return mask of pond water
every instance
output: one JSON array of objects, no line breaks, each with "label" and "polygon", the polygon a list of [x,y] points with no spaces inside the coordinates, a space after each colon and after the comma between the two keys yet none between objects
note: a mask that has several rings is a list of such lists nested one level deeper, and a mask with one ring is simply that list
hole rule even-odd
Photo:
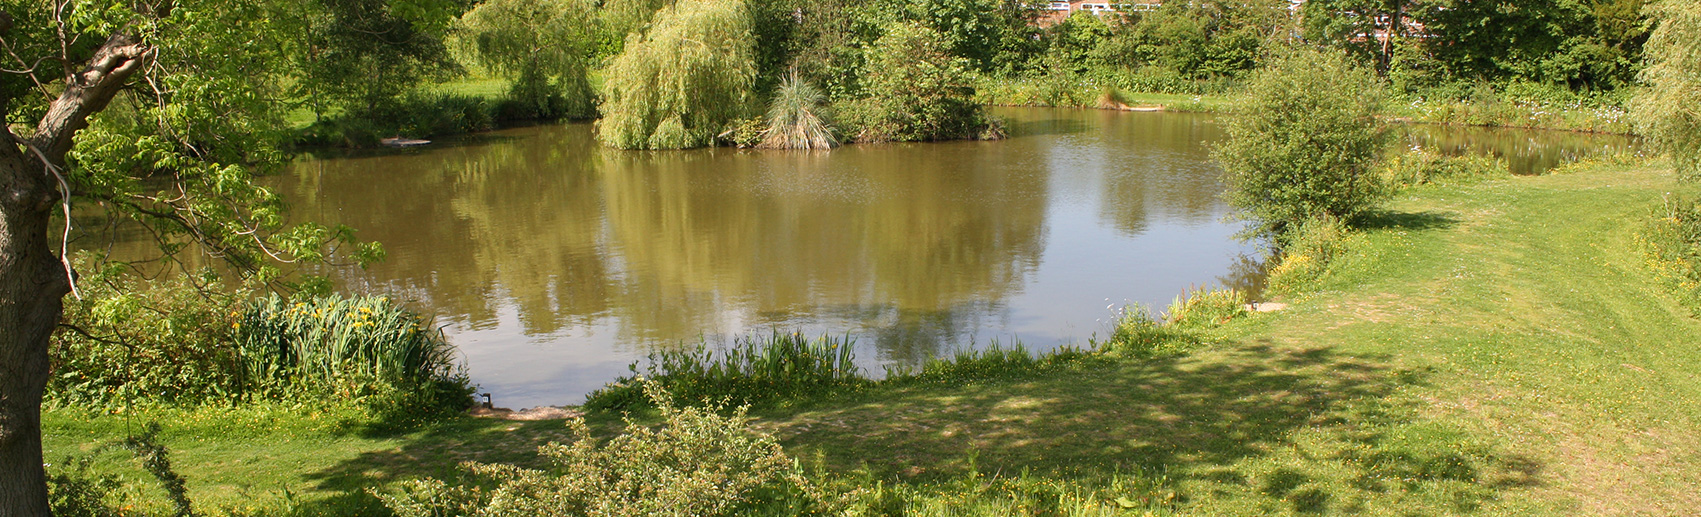
[{"label": "pond water", "polygon": [[[851,336],[861,365],[875,375],[883,365],[916,362],[967,347],[1018,342],[1035,351],[1106,335],[1115,308],[1135,302],[1159,309],[1192,285],[1257,287],[1257,248],[1233,238],[1241,225],[1224,221],[1223,185],[1208,153],[1221,128],[1211,115],[1001,108],[1012,137],[1004,141],[853,146],[819,153],[720,149],[670,152],[629,152],[601,148],[585,123],[511,129],[414,149],[300,161],[286,174],[265,180],[289,199],[296,218],[357,227],[361,238],[383,242],[389,259],[366,270],[336,270],[333,277],[349,290],[400,297],[432,315],[463,354],[474,381],[506,408],[575,403],[653,350],[699,343],[723,347],[736,337],[779,330]],[[1627,143],[1627,139],[1562,133],[1411,126],[1402,131],[1410,142],[1456,152],[1490,152],[1507,157],[1519,173],[1539,172],[1568,159]]]}]

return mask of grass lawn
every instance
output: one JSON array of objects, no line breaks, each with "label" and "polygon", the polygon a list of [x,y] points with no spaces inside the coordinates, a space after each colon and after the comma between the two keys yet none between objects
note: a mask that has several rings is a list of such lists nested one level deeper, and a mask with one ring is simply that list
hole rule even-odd
[{"label": "grass lawn", "polygon": [[[759,411],[759,424],[805,462],[850,483],[896,486],[941,495],[941,504],[967,509],[1001,496],[986,489],[996,479],[1020,478],[1107,500],[1117,512],[1202,515],[1353,513],[1412,515],[1473,514],[1686,514],[1701,505],[1701,324],[1648,271],[1631,236],[1675,183],[1666,169],[1613,165],[1461,186],[1426,186],[1404,193],[1348,244],[1348,252],[1316,289],[1284,311],[1254,315],[1216,330],[1209,343],[1183,356],[1077,367],[1023,378],[966,384],[889,387],[797,409]],[[168,428],[163,438],[202,506],[296,507],[296,513],[358,513],[372,502],[360,489],[416,475],[448,475],[460,460],[531,462],[531,447],[566,435],[560,422],[521,423],[463,419],[402,435],[353,431],[336,412],[255,410],[157,415]],[[46,415],[48,458],[95,451],[138,420],[54,410]],[[142,475],[120,450],[99,451],[100,466],[134,479]],[[156,498],[154,485],[143,485],[137,496]]]}]

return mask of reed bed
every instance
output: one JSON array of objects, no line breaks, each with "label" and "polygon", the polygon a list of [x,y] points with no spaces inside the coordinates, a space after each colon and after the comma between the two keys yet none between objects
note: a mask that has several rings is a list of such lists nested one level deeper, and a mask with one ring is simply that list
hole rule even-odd
[{"label": "reed bed", "polygon": [[322,297],[292,301],[276,294],[252,302],[237,324],[236,341],[239,382],[249,392],[291,391],[304,388],[326,391],[339,397],[360,397],[386,392],[416,392],[442,388],[465,392],[466,378],[456,367],[455,349],[419,315],[381,297]]},{"label": "reed bed", "polygon": [[776,333],[765,338],[749,337],[736,339],[733,346],[718,353],[704,344],[684,349],[659,351],[649,355],[645,374],[639,375],[637,362],[630,366],[632,374],[588,395],[585,407],[591,409],[621,409],[649,403],[641,384],[644,379],[652,380],[686,405],[719,402],[746,404],[784,398],[795,398],[862,386],[869,382],[855,363],[851,338],[826,336],[811,340],[800,333]]}]

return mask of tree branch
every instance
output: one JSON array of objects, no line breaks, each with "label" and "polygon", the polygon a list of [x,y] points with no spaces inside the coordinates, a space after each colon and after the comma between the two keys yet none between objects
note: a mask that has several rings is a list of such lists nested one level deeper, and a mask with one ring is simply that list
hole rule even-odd
[{"label": "tree branch", "polygon": [[128,34],[114,34],[96,51],[83,71],[68,76],[65,90],[50,106],[38,125],[30,143],[59,165],[63,165],[64,156],[72,148],[74,134],[88,125],[87,118],[105,108],[146,60],[152,49],[138,38]]}]

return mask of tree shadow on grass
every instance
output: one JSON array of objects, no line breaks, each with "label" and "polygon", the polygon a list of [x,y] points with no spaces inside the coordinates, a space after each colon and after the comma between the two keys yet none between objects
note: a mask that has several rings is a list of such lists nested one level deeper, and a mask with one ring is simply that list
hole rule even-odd
[{"label": "tree shadow on grass", "polygon": [[961,386],[923,386],[868,396],[865,401],[771,421],[765,424],[796,455],[815,458],[835,472],[862,470],[872,477],[921,484],[958,478],[967,473],[1031,473],[1095,486],[1132,472],[1160,472],[1183,496],[1197,500],[1235,499],[1278,504],[1303,513],[1390,500],[1409,500],[1415,492],[1451,512],[1469,512],[1505,488],[1535,484],[1542,467],[1527,458],[1499,454],[1471,444],[1460,433],[1418,421],[1414,405],[1394,395],[1398,387],[1423,384],[1425,372],[1395,369],[1373,360],[1345,357],[1325,348],[1298,350],[1252,345],[1199,352],[1194,355],[1088,367],[1022,381]]},{"label": "tree shadow on grass", "polygon": [[1459,220],[1451,214],[1435,211],[1409,212],[1399,212],[1387,210],[1375,210],[1361,216],[1356,223],[1359,228],[1367,230],[1393,230],[1416,231],[1448,229],[1457,226]]}]

